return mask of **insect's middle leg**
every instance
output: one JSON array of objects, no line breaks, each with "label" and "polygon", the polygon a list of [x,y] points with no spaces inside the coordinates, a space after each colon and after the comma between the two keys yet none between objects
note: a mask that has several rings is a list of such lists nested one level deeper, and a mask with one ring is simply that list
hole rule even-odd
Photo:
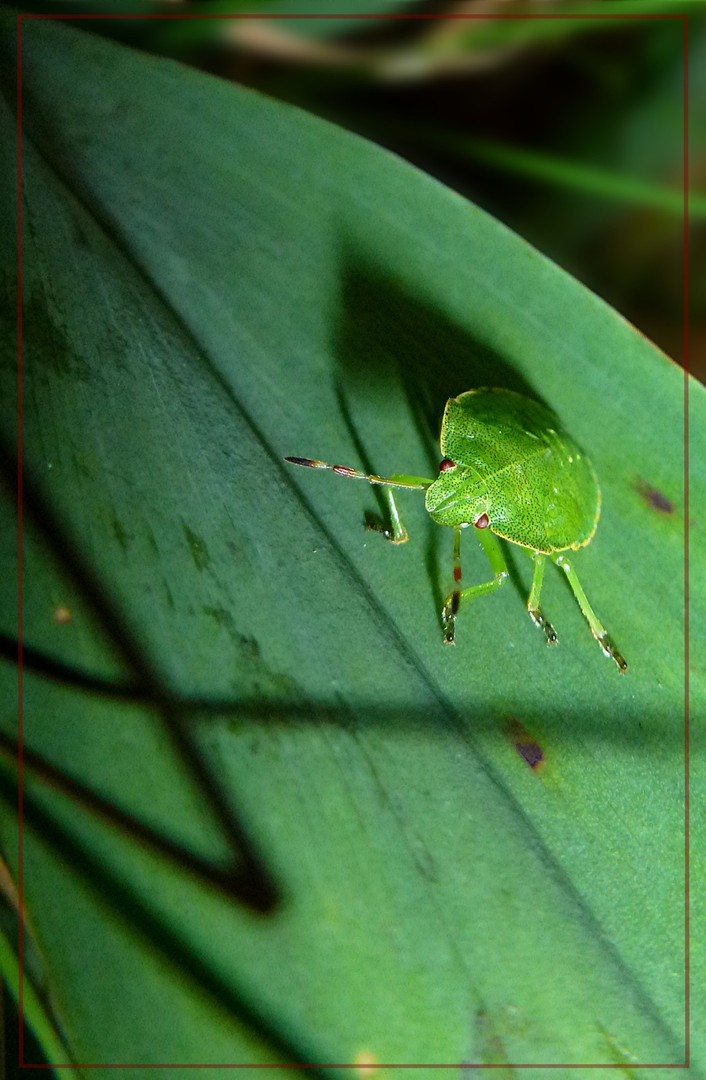
[{"label": "insect's middle leg", "polygon": [[555,645],[559,642],[556,633],[552,625],[546,619],[539,608],[540,596],[544,573],[544,569],[546,556],[539,552],[535,552],[531,556],[534,564],[533,577],[527,604],[527,610],[534,624],[543,630],[548,645]]},{"label": "insect's middle leg", "polygon": [[461,526],[454,529],[454,575],[455,588],[445,600],[442,610],[443,642],[450,645],[455,644],[455,621],[461,604],[468,600],[494,591],[502,585],[508,576],[507,566],[501,548],[492,534],[486,530],[477,530],[478,537],[486,553],[494,575],[491,580],[463,589],[459,588],[462,577],[460,556]]}]

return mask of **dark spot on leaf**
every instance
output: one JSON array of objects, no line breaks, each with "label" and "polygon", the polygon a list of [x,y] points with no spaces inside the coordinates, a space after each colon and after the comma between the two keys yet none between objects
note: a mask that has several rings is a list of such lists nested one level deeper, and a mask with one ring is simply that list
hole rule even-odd
[{"label": "dark spot on leaf", "polygon": [[260,657],[260,646],[256,639],[238,632],[232,612],[223,607],[209,606],[204,606],[203,611],[208,616],[220,627],[226,630],[232,640],[238,647],[244,659],[250,662],[258,661]]},{"label": "dark spot on leaf", "polygon": [[210,561],[207,548],[204,541],[196,534],[191,530],[187,524],[183,522],[182,525],[183,530],[191,556],[197,569],[200,571],[208,567]]},{"label": "dark spot on leaf", "polygon": [[253,660],[257,660],[260,656],[260,648],[256,639],[243,635],[239,635],[239,641],[242,651]]},{"label": "dark spot on leaf", "polygon": [[538,771],[544,763],[545,758],[541,747],[533,737],[526,732],[519,721],[512,719],[507,726],[506,734],[519,755],[533,771]]},{"label": "dark spot on leaf", "polygon": [[415,851],[414,858],[415,864],[421,875],[428,881],[434,883],[438,882],[439,878],[439,872],[438,867],[432,853],[424,844],[420,844],[419,848]]},{"label": "dark spot on leaf", "polygon": [[203,611],[207,615],[220,627],[227,630],[233,640],[237,642],[242,639],[236,630],[234,620],[230,611],[222,607],[204,606]]},{"label": "dark spot on leaf", "polygon": [[636,488],[648,506],[659,513],[668,515],[674,513],[674,503],[663,494],[662,492],[643,481],[639,481]]},{"label": "dark spot on leaf", "polygon": [[87,380],[89,376],[85,364],[73,346],[69,335],[64,327],[61,314],[57,306],[46,297],[36,294],[25,298],[24,309],[24,335],[26,352],[34,357],[34,371],[50,371],[59,376],[69,376],[82,380]]},{"label": "dark spot on leaf", "polygon": [[124,552],[127,552],[128,542],[131,538],[131,536],[125,529],[115,514],[112,515],[111,522],[111,529],[116,540]]},{"label": "dark spot on leaf", "polygon": [[147,529],[146,536],[151,548],[155,554],[159,554],[159,549],[154,534],[149,526]]},{"label": "dark spot on leaf", "polygon": [[479,1008],[473,1018],[472,1046],[470,1053],[464,1062],[466,1066],[479,1066],[488,1065],[493,1066],[493,1076],[501,1080],[506,1080],[516,1075],[509,1063],[508,1055],[496,1022],[486,1008]]},{"label": "dark spot on leaf", "polygon": [[175,605],[174,598],[166,578],[163,577],[162,579],[165,592],[169,605],[174,611],[176,606]]}]

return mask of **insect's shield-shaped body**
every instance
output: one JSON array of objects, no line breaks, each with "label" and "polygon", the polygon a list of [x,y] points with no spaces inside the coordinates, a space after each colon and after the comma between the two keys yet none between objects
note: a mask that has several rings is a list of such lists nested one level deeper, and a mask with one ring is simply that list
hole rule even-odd
[{"label": "insect's shield-shaped body", "polygon": [[473,523],[486,514],[490,531],[522,547],[547,554],[586,545],[594,534],[600,510],[600,493],[592,464],[574,441],[561,427],[556,416],[542,404],[505,389],[482,389],[470,391],[448,401],[443,419],[440,440],[442,452],[449,463],[426,492],[426,508],[434,520],[443,525],[454,526]]}]

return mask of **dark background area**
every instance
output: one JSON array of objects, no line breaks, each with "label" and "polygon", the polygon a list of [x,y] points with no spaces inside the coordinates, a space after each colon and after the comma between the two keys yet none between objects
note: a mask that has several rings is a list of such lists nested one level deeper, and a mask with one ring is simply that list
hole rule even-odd
[{"label": "dark background area", "polygon": [[[688,13],[690,228],[690,371],[706,380],[706,154],[700,132],[706,129],[706,9],[700,5],[637,0],[603,4],[471,0],[465,3],[388,3],[355,5],[361,18],[290,19],[286,14],[307,11],[303,4],[165,4],[134,10],[217,15],[260,11],[276,18],[163,20],[81,23],[98,32],[108,33],[298,105],[390,148],[487,210],[599,294],[678,362],[684,364],[684,13]],[[331,2],[326,11],[350,12],[350,5]],[[583,13],[601,14],[599,19],[577,18]]]}]

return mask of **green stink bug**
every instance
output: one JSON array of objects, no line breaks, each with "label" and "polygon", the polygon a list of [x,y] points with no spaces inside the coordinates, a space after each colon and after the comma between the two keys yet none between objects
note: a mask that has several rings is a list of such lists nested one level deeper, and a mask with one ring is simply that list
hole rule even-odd
[{"label": "green stink bug", "polygon": [[[309,458],[286,457],[285,461],[310,468],[330,470],[344,477],[357,478],[386,487],[393,529],[385,535],[396,544],[407,540],[391,489],[424,490],[426,509],[436,523],[454,528],[453,587],[442,608],[443,643],[454,645],[456,619],[461,603],[498,589],[509,577],[506,562],[495,535],[528,550],[534,566],[527,608],[533,623],[543,630],[548,646],[557,644],[557,635],[538,607],[547,556],[563,570],[580,607],[605,656],[613,659],[621,673],[628,667],[591,607],[566,552],[586,546],[594,536],[600,512],[600,490],[593,466],[547,407],[510,390],[483,388],[469,391],[447,401],[439,439],[443,457],[436,480],[406,475],[383,477]],[[462,530],[473,524],[494,574],[490,580],[461,590],[460,546]]]}]

